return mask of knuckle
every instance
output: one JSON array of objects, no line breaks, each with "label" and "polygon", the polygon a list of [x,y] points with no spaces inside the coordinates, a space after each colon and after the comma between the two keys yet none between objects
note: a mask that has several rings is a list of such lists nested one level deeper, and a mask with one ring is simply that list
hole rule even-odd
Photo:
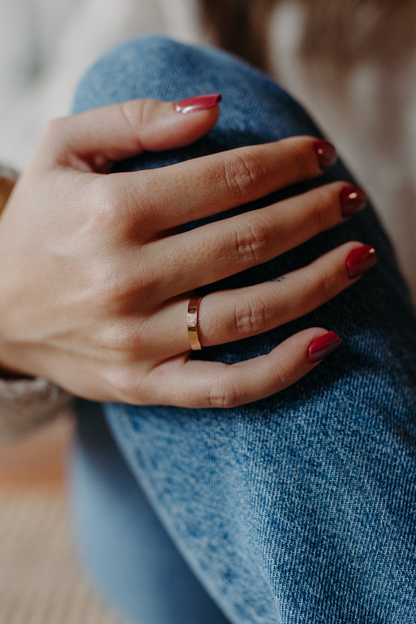
[{"label": "knuckle", "polygon": [[[85,215],[89,234],[102,237],[118,243],[122,240],[124,242],[142,233],[146,218],[146,205],[140,193],[136,191],[132,192],[123,178],[118,178],[116,186],[110,176],[99,176],[90,183],[88,199],[88,211]],[[140,203],[140,215],[137,216],[136,204]]]},{"label": "knuckle", "polygon": [[110,234],[114,236],[120,229],[121,216],[117,208],[117,202],[111,197],[106,197],[102,202],[96,202],[90,215],[91,226],[97,234],[102,235]]},{"label": "knuckle", "polygon": [[242,336],[246,336],[264,332],[267,327],[267,311],[265,302],[259,297],[252,297],[249,299],[243,299],[236,302],[234,314],[234,320],[237,333]]},{"label": "knuckle", "polygon": [[137,142],[137,147],[138,151],[141,151],[142,147],[139,135],[137,133],[139,128],[144,126],[153,120],[153,101],[148,99],[136,101],[132,100],[120,104],[120,111],[128,127],[131,131]]},{"label": "knuckle", "polygon": [[311,216],[316,227],[317,231],[322,231],[330,227],[334,224],[334,200],[333,193],[327,189],[322,189],[320,195],[314,203],[311,212]]},{"label": "knuckle", "polygon": [[121,104],[121,111],[127,122],[132,129],[136,129],[141,123],[146,123],[151,120],[153,113],[153,101],[149,99],[145,99],[143,100],[130,100]]},{"label": "knuckle", "polygon": [[241,150],[229,153],[226,157],[224,163],[224,178],[231,196],[245,199],[256,194],[265,176],[265,172],[259,160],[248,150],[241,149]]},{"label": "knuckle", "polygon": [[154,289],[157,287],[156,280],[149,278],[144,272],[138,271],[134,275],[129,267],[129,263],[113,263],[109,261],[108,265],[100,268],[95,271],[92,279],[93,283],[91,290],[91,294],[92,304],[102,310],[102,313],[108,316],[118,316],[130,313],[136,309],[139,301],[142,312],[146,308],[146,302],[150,301],[151,294],[158,291]]},{"label": "knuckle", "polygon": [[106,315],[110,317],[115,317],[126,313],[129,305],[130,298],[124,287],[121,283],[117,283],[113,276],[109,279],[98,279],[93,290],[92,297],[94,304],[102,315]]},{"label": "knuckle", "polygon": [[113,365],[108,366],[105,372],[105,381],[118,401],[135,405],[153,404],[157,393],[157,389],[151,380],[152,374],[152,369],[142,363],[138,362],[137,358],[131,358],[127,360],[117,361]]},{"label": "knuckle", "polygon": [[118,400],[125,403],[134,404],[141,404],[141,392],[142,380],[135,372],[131,366],[125,365],[113,369],[108,376],[108,383],[112,388]]},{"label": "knuckle", "polygon": [[220,408],[224,409],[236,407],[238,397],[235,385],[229,377],[224,376],[218,378],[213,384],[210,391],[209,402],[210,407],[215,408]]},{"label": "knuckle", "polygon": [[333,297],[334,289],[335,275],[328,270],[323,268],[320,268],[317,278],[316,287],[320,300],[326,301]]},{"label": "knuckle", "polygon": [[108,183],[108,177],[104,176],[97,179],[92,183],[88,208],[87,218],[89,232],[97,234],[101,236],[109,234],[113,235],[120,230],[123,220],[123,214],[120,208],[122,197],[116,197]]},{"label": "knuckle", "polygon": [[259,263],[263,261],[268,248],[268,228],[264,221],[259,218],[255,218],[251,215],[236,231],[236,241],[235,250],[238,259],[245,264]]},{"label": "knuckle", "polygon": [[336,224],[341,220],[340,198],[340,194],[345,185],[343,182],[336,182],[320,188],[318,200],[315,204],[313,212],[316,220],[321,230],[323,230]]},{"label": "knuckle", "polygon": [[[292,158],[294,162],[295,167],[299,173],[301,179],[309,178],[311,174],[311,150],[305,148],[304,140],[300,142],[294,142],[292,145]],[[316,162],[316,155],[314,158],[314,162]]]},{"label": "knuckle", "polygon": [[122,237],[124,240],[141,238],[145,238],[150,223],[156,210],[149,193],[138,185],[132,188],[127,177],[119,175],[116,185],[109,176],[101,176],[92,182],[92,193],[91,209],[89,216],[96,231],[118,238]]},{"label": "knuckle", "polygon": [[286,367],[284,363],[280,361],[279,364],[274,373],[275,377],[275,385],[278,392],[290,386],[293,381],[292,376],[290,370]]},{"label": "knuckle", "polygon": [[136,354],[144,350],[146,345],[145,334],[141,323],[137,322],[133,324],[129,323],[118,323],[115,321],[102,333],[101,340],[104,349],[110,352],[117,353],[124,360],[129,360],[135,357]]}]

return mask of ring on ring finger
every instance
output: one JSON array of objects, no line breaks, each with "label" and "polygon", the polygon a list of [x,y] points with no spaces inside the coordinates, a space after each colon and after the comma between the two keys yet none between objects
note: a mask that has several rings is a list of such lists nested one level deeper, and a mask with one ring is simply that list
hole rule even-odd
[{"label": "ring on ring finger", "polygon": [[192,350],[201,350],[202,348],[199,340],[198,327],[198,318],[199,308],[202,298],[203,297],[192,297],[189,301],[188,305],[187,318],[188,339]]}]

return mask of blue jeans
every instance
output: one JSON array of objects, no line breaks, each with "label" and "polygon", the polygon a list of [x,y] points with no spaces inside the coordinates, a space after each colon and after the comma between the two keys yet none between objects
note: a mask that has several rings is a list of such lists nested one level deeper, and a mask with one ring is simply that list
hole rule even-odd
[{"label": "blue jeans", "polygon": [[[105,405],[105,420],[98,405],[80,402],[79,433],[71,470],[74,523],[80,551],[105,596],[134,621],[143,624],[211,624],[222,623],[289,624],[416,623],[416,322],[407,290],[397,268],[393,251],[371,207],[351,220],[268,263],[213,285],[212,289],[241,286],[264,281],[304,265],[331,248],[353,238],[376,247],[379,264],[352,287],[307,316],[259,336],[198,352],[195,357],[229,363],[263,354],[294,332],[309,326],[323,326],[340,334],[345,345],[294,386],[265,400],[231,410]],[[224,99],[217,128],[188,148],[134,157],[118,166],[121,171],[153,168],[239,146],[275,140],[298,134],[320,135],[318,129],[295,101],[266,76],[222,51],[184,46],[162,38],[152,37],[125,43],[102,58],[82,80],[75,101],[75,112],[136,98],[179,100],[201,93],[222,92]],[[352,180],[341,162],[321,179],[285,190],[240,209],[249,210],[334,179]]]}]

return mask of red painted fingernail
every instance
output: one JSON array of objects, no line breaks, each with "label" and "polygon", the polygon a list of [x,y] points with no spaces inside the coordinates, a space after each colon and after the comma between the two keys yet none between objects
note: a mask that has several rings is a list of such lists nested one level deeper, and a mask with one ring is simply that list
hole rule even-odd
[{"label": "red painted fingernail", "polygon": [[344,188],[341,192],[340,196],[341,210],[343,216],[347,217],[365,208],[367,204],[367,196],[365,192],[358,186],[349,186]]},{"label": "red painted fingernail", "polygon": [[317,154],[319,166],[324,170],[332,166],[337,162],[338,158],[336,150],[333,144],[326,140],[318,140],[313,143],[313,146]]},{"label": "red painted fingernail", "polygon": [[188,113],[201,111],[206,110],[212,108],[217,104],[222,101],[222,94],[210,94],[208,95],[203,95],[186,99],[180,102],[175,104],[175,111],[182,113]]},{"label": "red painted fingernail", "polygon": [[316,362],[321,360],[328,355],[343,343],[339,336],[334,332],[332,331],[314,340],[310,345],[308,351],[309,358],[312,363]]},{"label": "red painted fingernail", "polygon": [[364,245],[351,251],[347,258],[346,263],[347,273],[351,280],[359,276],[376,264],[377,258],[375,250],[369,245]]}]

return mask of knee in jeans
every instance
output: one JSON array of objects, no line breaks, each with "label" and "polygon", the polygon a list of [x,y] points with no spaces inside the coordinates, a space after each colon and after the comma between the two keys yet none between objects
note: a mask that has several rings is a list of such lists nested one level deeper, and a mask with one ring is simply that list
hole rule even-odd
[{"label": "knee in jeans", "polygon": [[182,90],[185,76],[188,84],[190,74],[195,74],[195,81],[201,66],[202,56],[210,56],[203,49],[187,45],[162,36],[145,36],[126,41],[107,52],[89,69],[79,83],[74,102],[74,112],[85,110],[135,98],[175,99],[182,96]]},{"label": "knee in jeans", "polygon": [[[138,72],[146,68],[157,75],[161,72],[171,72],[172,68],[191,47],[164,36],[154,35],[134,38],[120,44],[110,50],[100,58],[90,71],[95,72],[104,66],[110,71],[124,74],[135,70]],[[150,69],[148,64],[151,63]]]}]

